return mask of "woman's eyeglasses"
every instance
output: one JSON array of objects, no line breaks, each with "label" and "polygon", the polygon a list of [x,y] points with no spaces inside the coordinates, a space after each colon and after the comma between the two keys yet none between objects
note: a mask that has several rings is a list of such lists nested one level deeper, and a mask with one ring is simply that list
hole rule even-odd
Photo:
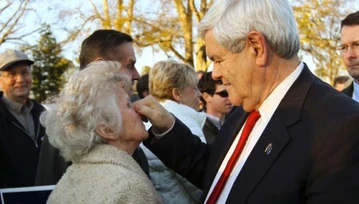
[{"label": "woman's eyeglasses", "polygon": [[228,92],[225,90],[222,91],[213,93],[220,96],[220,97],[224,97],[222,98],[228,97]]}]

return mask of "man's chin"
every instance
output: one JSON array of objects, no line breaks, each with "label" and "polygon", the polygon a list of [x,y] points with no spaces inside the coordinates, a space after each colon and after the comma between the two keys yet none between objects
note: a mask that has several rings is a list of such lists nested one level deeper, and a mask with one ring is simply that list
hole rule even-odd
[{"label": "man's chin", "polygon": [[31,92],[27,91],[25,92],[19,92],[13,95],[17,98],[28,98],[29,97],[29,93]]}]

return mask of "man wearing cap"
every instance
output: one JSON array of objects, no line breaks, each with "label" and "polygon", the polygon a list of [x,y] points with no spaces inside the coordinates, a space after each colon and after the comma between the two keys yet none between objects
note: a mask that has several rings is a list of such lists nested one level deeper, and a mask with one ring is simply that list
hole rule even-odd
[{"label": "man wearing cap", "polygon": [[0,188],[31,186],[34,185],[39,154],[41,144],[41,140],[45,132],[39,121],[40,114],[44,109],[40,104],[33,100],[28,99],[32,84],[31,66],[34,62],[27,57],[23,52],[16,50],[8,50],[0,55],[0,145]]}]

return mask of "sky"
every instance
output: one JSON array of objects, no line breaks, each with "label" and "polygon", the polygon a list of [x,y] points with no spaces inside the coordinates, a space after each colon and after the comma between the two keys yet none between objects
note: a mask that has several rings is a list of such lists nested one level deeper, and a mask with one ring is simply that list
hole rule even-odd
[{"label": "sky", "polygon": [[[36,7],[36,13],[29,16],[28,15],[24,22],[24,26],[29,32],[33,27],[42,23],[46,23],[52,25],[52,30],[58,42],[65,39],[66,34],[58,27],[65,27],[62,25],[58,25],[56,18],[58,18],[59,8],[75,8],[80,6],[82,11],[92,9],[91,5],[89,4],[87,0],[67,0],[55,1],[39,0],[35,0],[37,5]],[[145,48],[135,48],[137,59],[136,67],[139,71],[141,73],[143,66],[151,66],[158,61],[168,59],[167,55],[162,52],[155,52],[151,47]],[[63,49],[64,50],[63,55],[67,58],[74,61],[78,56],[81,42],[86,36],[82,38],[75,42],[65,46]],[[3,43],[0,48],[0,53],[8,49],[17,49],[18,45],[11,43]],[[141,7],[147,7],[152,1],[138,0]],[[64,22],[66,27],[71,27],[71,23],[72,24],[76,23],[76,19],[68,22]],[[25,39],[29,42],[34,42],[39,39],[32,36]],[[92,0],[96,4],[102,5],[102,0]],[[0,0],[0,9],[2,6],[7,0]],[[88,32],[90,34],[96,29],[94,29]],[[37,6],[40,4],[42,6]]]},{"label": "sky", "polygon": [[[56,28],[58,15],[57,14],[60,9],[58,8],[74,8],[80,6],[81,10],[91,9],[91,5],[89,4],[87,0],[64,0],[58,1],[36,0],[32,0],[36,2],[36,14],[26,18],[24,26],[30,29],[34,27],[34,25],[40,24],[44,22],[48,23],[53,26],[53,32],[56,38],[60,41],[64,38],[64,34],[61,30]],[[142,52],[137,52],[137,61],[136,66],[140,73],[141,73],[143,66],[151,66],[158,61],[168,59],[168,56],[162,52],[154,52],[153,48],[147,47],[149,48],[140,48]],[[80,48],[81,40],[79,40],[76,42],[68,45],[63,49],[66,50],[63,55],[73,61],[77,56]],[[0,46],[0,52],[2,52],[6,49],[10,48],[14,48],[15,44],[6,43]],[[137,0],[142,2],[140,4],[143,8],[147,8],[150,2],[158,2],[160,1],[155,1]],[[306,61],[309,66],[314,70],[315,66],[311,61],[310,57],[305,57],[302,61]],[[359,0],[353,0],[352,5],[353,11],[358,10],[359,8]],[[66,27],[71,27],[71,24],[76,23],[76,19],[66,22]],[[92,0],[97,4],[102,4],[102,0]],[[32,38],[26,40],[29,41],[36,41],[33,36]],[[7,0],[0,0],[0,8],[2,3]],[[41,6],[37,5],[41,4]]]}]

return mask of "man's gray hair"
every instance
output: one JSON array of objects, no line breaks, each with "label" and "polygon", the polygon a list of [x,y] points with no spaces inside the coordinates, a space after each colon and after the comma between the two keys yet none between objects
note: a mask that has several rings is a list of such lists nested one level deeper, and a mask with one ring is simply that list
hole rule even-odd
[{"label": "man's gray hair", "polygon": [[265,36],[267,42],[273,51],[280,57],[288,59],[297,54],[300,48],[300,43],[296,23],[290,3],[286,0],[215,0],[215,1],[201,21],[199,27],[199,36],[204,37],[207,32],[212,29],[215,38],[218,43],[227,50],[233,53],[237,53],[242,51],[244,47],[247,34],[251,31],[257,31],[261,33]]}]

